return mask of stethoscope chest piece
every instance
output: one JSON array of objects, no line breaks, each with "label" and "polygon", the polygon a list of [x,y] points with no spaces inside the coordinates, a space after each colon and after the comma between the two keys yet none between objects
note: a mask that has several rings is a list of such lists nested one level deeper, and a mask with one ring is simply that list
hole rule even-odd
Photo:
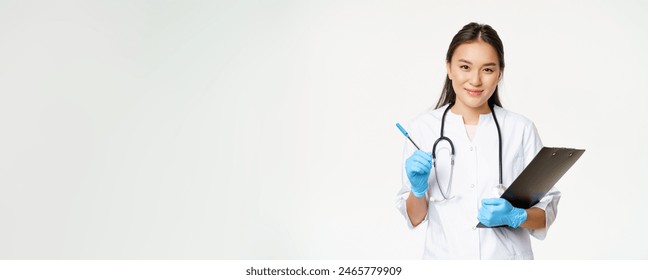
[{"label": "stethoscope chest piece", "polygon": [[502,184],[499,184],[494,187],[497,189],[497,192],[499,196],[503,195],[504,191],[505,192],[507,188]]}]

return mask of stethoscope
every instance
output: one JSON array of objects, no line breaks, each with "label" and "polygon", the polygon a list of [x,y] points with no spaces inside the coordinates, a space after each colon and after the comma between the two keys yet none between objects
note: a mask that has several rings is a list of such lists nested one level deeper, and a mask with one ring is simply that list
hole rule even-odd
[{"label": "stethoscope", "polygon": [[[445,116],[455,103],[450,103],[448,107],[445,110],[442,116],[440,132],[440,136],[434,143],[432,152],[433,164],[437,186],[442,198],[443,199],[435,199],[431,198],[432,201],[439,202],[452,199],[456,196],[451,196],[451,184],[454,168],[455,149],[452,140],[444,135]],[[450,176],[444,193],[438,179],[436,152],[437,146],[441,141],[446,141],[450,145],[451,151],[451,167]],[[505,189],[502,178],[503,178],[502,171],[502,140],[500,127],[494,111],[494,104],[489,105],[498,132],[499,154],[499,183],[496,187],[500,195],[502,194]]]}]

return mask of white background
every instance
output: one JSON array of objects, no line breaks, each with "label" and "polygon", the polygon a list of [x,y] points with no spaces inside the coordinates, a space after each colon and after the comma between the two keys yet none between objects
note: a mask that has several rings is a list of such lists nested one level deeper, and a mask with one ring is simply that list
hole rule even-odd
[{"label": "white background", "polygon": [[545,241],[533,243],[537,259],[648,259],[648,242],[645,238],[648,190],[647,105],[648,50],[648,4],[640,1],[120,1],[0,1],[0,259],[417,259],[422,256],[424,227],[410,231],[393,204],[400,185],[403,137],[393,124],[407,121],[436,103],[445,77],[444,56],[453,35],[468,21],[492,24],[504,42],[506,65],[501,91],[504,107],[533,119],[546,146],[584,147],[587,151],[557,186],[563,193],[558,218]]}]

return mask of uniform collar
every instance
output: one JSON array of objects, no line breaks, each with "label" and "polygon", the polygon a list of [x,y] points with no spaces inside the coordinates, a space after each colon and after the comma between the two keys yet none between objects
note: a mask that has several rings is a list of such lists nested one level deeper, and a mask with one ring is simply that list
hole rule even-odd
[{"label": "uniform collar", "polygon": [[[484,114],[480,114],[479,123],[477,124],[478,126],[491,122],[493,119],[492,113],[488,113]],[[453,113],[451,109],[447,115],[446,119],[453,119],[455,122],[458,121],[462,124],[463,124],[463,119],[462,115],[460,115]],[[495,105],[493,109],[493,111],[497,114],[501,115],[501,107]],[[449,105],[450,104],[446,104],[438,109],[442,117],[443,112],[444,112]]]}]

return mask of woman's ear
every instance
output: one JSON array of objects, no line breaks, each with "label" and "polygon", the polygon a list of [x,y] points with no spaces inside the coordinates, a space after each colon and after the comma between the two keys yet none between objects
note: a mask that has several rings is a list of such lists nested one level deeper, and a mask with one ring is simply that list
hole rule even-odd
[{"label": "woman's ear", "polygon": [[453,80],[453,74],[452,76],[451,66],[449,61],[446,61],[446,69],[448,77],[451,80]]}]

